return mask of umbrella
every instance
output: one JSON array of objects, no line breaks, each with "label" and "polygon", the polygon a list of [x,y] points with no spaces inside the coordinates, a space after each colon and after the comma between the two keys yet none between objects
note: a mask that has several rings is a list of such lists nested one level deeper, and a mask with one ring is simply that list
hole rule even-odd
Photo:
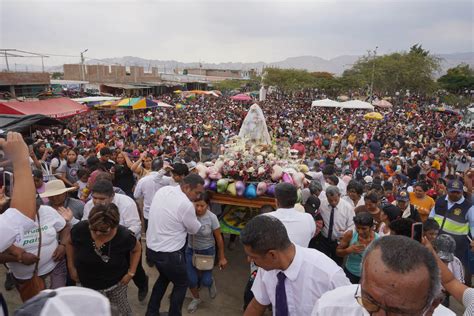
[{"label": "umbrella", "polygon": [[181,90],[176,90],[172,92],[178,94],[181,93],[183,92]]},{"label": "umbrella", "polygon": [[383,119],[383,115],[377,112],[372,112],[365,114],[364,117],[366,120],[381,120]]},{"label": "umbrella", "polygon": [[243,94],[237,94],[239,95],[232,96],[230,99],[234,101],[251,101],[252,99],[249,95]]},{"label": "umbrella", "polygon": [[460,113],[454,110],[446,108],[435,108],[434,111],[443,113],[453,115],[459,115],[460,117]]},{"label": "umbrella", "polygon": [[345,95],[340,95],[342,96],[338,96],[337,99],[341,101],[345,101],[349,100],[349,97]]},{"label": "umbrella", "polygon": [[384,108],[391,108],[394,106],[391,103],[385,100],[377,100],[379,101],[374,101],[372,104],[379,107]]}]

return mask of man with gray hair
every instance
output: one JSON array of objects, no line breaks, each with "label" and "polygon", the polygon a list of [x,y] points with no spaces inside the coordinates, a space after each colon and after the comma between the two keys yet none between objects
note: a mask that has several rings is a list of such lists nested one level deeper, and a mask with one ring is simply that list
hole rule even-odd
[{"label": "man with gray hair", "polygon": [[244,248],[249,260],[253,261],[259,268],[252,289],[254,297],[245,311],[244,316],[263,315],[267,306],[272,305],[275,315],[310,315],[316,301],[326,292],[341,286],[350,284],[342,269],[326,256],[316,250],[299,246],[291,242],[288,236],[286,228],[280,220],[274,217],[263,214],[255,217],[247,223],[240,236]]},{"label": "man with gray hair", "polygon": [[339,264],[342,265],[343,258],[336,256],[336,250],[338,241],[346,231],[354,228],[353,218],[355,215],[353,208],[345,201],[341,197],[339,189],[335,186],[329,186],[326,190],[327,201],[321,203],[320,209],[320,213],[323,219],[324,225],[320,234],[315,239],[315,243],[311,242],[311,246],[322,252]]},{"label": "man with gray hair", "polygon": [[340,287],[324,294],[314,307],[312,316],[335,315],[355,316],[364,315],[411,315],[415,316],[446,315],[455,315],[452,311],[441,305],[441,287],[440,272],[434,256],[428,249],[418,242],[404,236],[386,236],[372,242],[367,249],[362,262],[362,272],[360,284]]}]

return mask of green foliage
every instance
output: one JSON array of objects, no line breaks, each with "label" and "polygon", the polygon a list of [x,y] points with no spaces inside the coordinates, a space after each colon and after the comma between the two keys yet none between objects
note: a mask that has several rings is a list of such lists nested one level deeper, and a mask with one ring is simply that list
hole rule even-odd
[{"label": "green foliage", "polygon": [[452,106],[458,108],[465,108],[472,102],[469,97],[469,96],[458,95],[452,94],[445,94],[447,95],[440,96],[440,102],[444,103],[450,106]]},{"label": "green foliage", "polygon": [[474,90],[474,70],[470,68],[470,66],[466,64],[461,64],[456,67],[447,70],[447,74],[439,78],[438,81],[441,87],[452,93],[457,93],[462,94],[466,90]]},{"label": "green foliage", "polygon": [[53,72],[51,75],[51,79],[56,80],[58,80],[63,79],[64,73],[60,72]]},{"label": "green foliage", "polygon": [[239,90],[246,85],[247,81],[245,80],[235,80],[227,79],[229,80],[225,80],[218,82],[213,83],[214,90],[215,89],[224,92],[230,91],[238,89]]},{"label": "green foliage", "polygon": [[387,94],[392,95],[397,91],[407,89],[415,93],[425,94],[433,92],[437,86],[433,78],[435,72],[439,70],[440,59],[429,54],[429,52],[422,49],[421,45],[415,45],[411,48],[409,53],[404,52],[374,57],[369,55],[361,57],[353,66],[352,68],[344,72],[343,77],[350,82],[357,88],[368,88],[372,82],[372,73],[374,77],[374,93],[381,95]]}]

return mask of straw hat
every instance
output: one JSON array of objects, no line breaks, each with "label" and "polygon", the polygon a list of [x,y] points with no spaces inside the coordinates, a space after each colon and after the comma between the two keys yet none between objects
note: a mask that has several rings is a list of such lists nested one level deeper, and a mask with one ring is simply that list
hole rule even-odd
[{"label": "straw hat", "polygon": [[41,193],[40,196],[42,198],[46,198],[48,197],[60,195],[67,192],[75,190],[77,188],[66,188],[66,187],[63,181],[59,180],[51,180],[45,184],[45,192]]}]

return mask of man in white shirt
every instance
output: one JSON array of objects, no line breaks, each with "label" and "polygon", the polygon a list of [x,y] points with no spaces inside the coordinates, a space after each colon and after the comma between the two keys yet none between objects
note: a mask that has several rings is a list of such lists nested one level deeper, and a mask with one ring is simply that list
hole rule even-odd
[{"label": "man in white shirt", "polygon": [[[96,205],[106,205],[112,203],[116,205],[120,214],[120,220],[119,224],[127,228],[135,234],[136,238],[140,241],[141,233],[141,222],[135,201],[126,195],[115,193],[112,182],[105,180],[97,180],[91,190],[92,199],[87,202],[84,207],[84,211],[82,220],[87,220],[92,209]],[[142,265],[141,255],[140,260],[135,274],[133,280],[138,289],[138,297],[139,301],[143,301],[145,299],[148,292],[148,277],[145,272]]]},{"label": "man in white shirt", "polygon": [[150,206],[149,217],[149,224],[147,232],[147,260],[155,264],[159,272],[159,276],[153,288],[147,309],[146,316],[153,316],[158,315],[162,299],[170,282],[174,285],[170,300],[169,315],[181,315],[181,311],[188,285],[188,281],[184,251],[187,234],[196,234],[199,230],[201,225],[196,216],[195,209],[193,203],[204,191],[204,181],[198,174],[190,174],[184,178],[179,186],[167,186],[160,189],[155,195]]},{"label": "man in white shirt", "polygon": [[240,234],[241,240],[248,258],[253,261],[259,268],[252,289],[254,297],[248,306],[244,314],[246,316],[263,315],[267,306],[272,305],[274,315],[310,315],[316,301],[326,292],[340,286],[349,285],[350,283],[342,269],[329,258],[317,250],[301,247],[291,242],[289,238],[285,227],[282,222],[273,216],[259,215],[250,220]]},{"label": "man in white shirt", "polygon": [[149,210],[151,203],[156,192],[161,188],[169,184],[170,183],[165,183],[161,180],[164,175],[170,167],[163,168],[165,163],[160,159],[155,159],[152,163],[152,172],[138,181],[134,191],[134,198],[137,199],[143,198],[143,214],[145,226],[145,233],[148,227]]},{"label": "man in white shirt", "polygon": [[363,267],[361,281],[359,285],[342,286],[324,294],[314,307],[312,316],[338,315],[351,316],[388,314],[425,315],[455,315],[452,311],[441,305],[441,287],[440,272],[433,254],[426,248],[419,243],[409,238],[402,236],[386,236],[373,241],[367,249],[362,263]]},{"label": "man in white shirt", "polygon": [[341,266],[343,258],[336,256],[337,241],[343,236],[344,232],[354,227],[353,218],[355,214],[352,206],[342,199],[338,188],[334,186],[329,186],[326,190],[327,203],[321,203],[320,212],[324,222],[324,226],[320,234],[316,237],[315,248],[328,256]]},{"label": "man in white shirt", "polygon": [[304,247],[308,247],[311,238],[315,235],[316,229],[315,221],[311,215],[307,213],[302,213],[296,210],[294,207],[297,200],[297,190],[295,186],[289,183],[278,183],[275,188],[275,194],[278,209],[274,212],[266,213],[266,215],[270,215],[276,217],[285,225],[290,241],[297,245]]}]

